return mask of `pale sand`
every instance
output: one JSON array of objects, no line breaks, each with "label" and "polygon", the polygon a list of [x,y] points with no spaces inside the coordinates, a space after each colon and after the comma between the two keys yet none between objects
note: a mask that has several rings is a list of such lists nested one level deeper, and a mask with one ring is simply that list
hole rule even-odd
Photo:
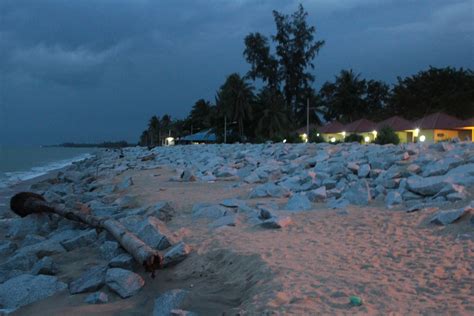
[{"label": "pale sand", "polygon": [[[201,315],[232,315],[238,313],[253,315],[267,311],[279,314],[311,315],[318,314],[401,314],[474,314],[474,252],[473,227],[464,219],[448,228],[434,226],[426,223],[433,211],[426,211],[408,214],[400,210],[388,210],[381,207],[348,207],[347,214],[324,208],[324,204],[316,205],[315,210],[291,214],[294,223],[285,229],[269,230],[261,228],[243,218],[236,227],[209,229],[207,220],[191,221],[191,206],[198,202],[219,202],[226,198],[246,197],[253,186],[246,185],[232,189],[233,182],[197,183],[184,183],[167,181],[175,174],[165,169],[148,171],[128,171],[119,178],[132,175],[135,184],[127,194],[139,196],[144,205],[163,200],[171,201],[178,213],[168,225],[177,240],[181,239],[192,246],[193,252],[185,261],[172,268],[161,270],[153,281],[147,274],[141,273],[147,283],[138,295],[124,301],[111,293],[109,303],[104,305],[87,305],[82,302],[86,294],[71,296],[66,292],[25,307],[16,313],[20,315],[145,315],[151,314],[154,299],[161,293],[169,289],[184,288],[191,292],[184,307]],[[61,268],[60,279],[70,281],[87,265],[101,262],[95,248],[82,248],[56,258]],[[352,308],[348,302],[351,295],[361,296],[364,305]],[[247,201],[250,206],[260,201],[274,201],[283,204],[286,199],[257,199]]]}]

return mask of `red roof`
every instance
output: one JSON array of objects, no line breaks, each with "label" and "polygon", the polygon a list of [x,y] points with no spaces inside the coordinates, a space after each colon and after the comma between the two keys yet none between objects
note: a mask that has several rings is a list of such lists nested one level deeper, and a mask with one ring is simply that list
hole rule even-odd
[{"label": "red roof", "polygon": [[416,128],[425,129],[452,129],[463,126],[465,123],[465,121],[460,120],[455,117],[449,115],[441,112],[437,112],[424,117],[414,122]]},{"label": "red roof", "polygon": [[360,119],[358,120],[350,123],[344,126],[344,130],[349,133],[357,133],[370,132],[376,129],[377,125],[377,124],[369,120],[365,119]]},{"label": "red roof", "polygon": [[404,117],[397,116],[393,116],[391,117],[378,123],[377,124],[377,129],[380,129],[385,126],[389,126],[391,128],[396,131],[411,130],[415,129],[414,123],[403,118]]},{"label": "red roof", "polygon": [[339,133],[344,131],[344,125],[337,121],[333,121],[323,126],[319,129],[319,132],[324,133]]},{"label": "red roof", "polygon": [[[318,130],[319,132],[320,125],[316,124],[310,124],[309,126],[309,130],[310,132],[314,130]],[[306,133],[307,129],[307,127],[306,125],[296,130],[296,133],[300,134],[305,133]]]}]

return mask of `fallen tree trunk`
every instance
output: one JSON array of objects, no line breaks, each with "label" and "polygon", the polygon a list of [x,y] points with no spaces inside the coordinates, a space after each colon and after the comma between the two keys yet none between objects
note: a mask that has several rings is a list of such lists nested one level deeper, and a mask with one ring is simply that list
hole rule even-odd
[{"label": "fallen tree trunk", "polygon": [[41,195],[30,192],[21,192],[12,197],[10,202],[10,206],[13,212],[22,217],[35,213],[54,213],[60,216],[92,227],[98,229],[103,229],[110,233],[129,254],[131,254],[136,261],[144,266],[147,271],[151,272],[153,278],[155,270],[162,267],[162,258],[160,254],[141,240],[134,234],[126,229],[121,223],[114,219],[97,217],[83,212],[67,210],[61,207],[57,207],[47,202]]}]

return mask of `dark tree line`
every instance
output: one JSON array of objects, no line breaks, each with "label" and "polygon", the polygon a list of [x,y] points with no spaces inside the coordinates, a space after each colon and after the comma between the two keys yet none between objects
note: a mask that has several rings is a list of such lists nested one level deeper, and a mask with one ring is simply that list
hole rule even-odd
[{"label": "dark tree line", "polygon": [[[140,144],[151,146],[161,145],[167,136],[179,137],[205,130],[212,130],[217,134],[219,142],[223,140],[225,125],[227,125],[227,141],[257,141],[291,139],[292,132],[306,123],[306,104],[308,100],[311,107],[310,118],[311,123],[321,123],[320,118],[327,120],[338,120],[344,123],[363,118],[381,120],[395,114],[403,116],[408,119],[415,119],[437,111],[443,111],[461,118],[469,118],[474,116],[474,73],[471,69],[441,68],[431,67],[412,76],[401,78],[391,87],[382,81],[366,79],[351,69],[341,71],[334,79],[323,84],[318,94],[313,87],[314,79],[314,60],[325,41],[316,39],[316,28],[307,24],[307,13],[301,4],[291,16],[273,10],[276,33],[268,37],[258,32],[247,35],[244,40],[245,46],[243,54],[251,69],[243,76],[236,73],[230,74],[217,92],[214,104],[201,98],[194,104],[187,118],[183,120],[171,120],[170,115],[153,116],[140,137]],[[262,87],[258,90],[254,87],[257,82]]]}]

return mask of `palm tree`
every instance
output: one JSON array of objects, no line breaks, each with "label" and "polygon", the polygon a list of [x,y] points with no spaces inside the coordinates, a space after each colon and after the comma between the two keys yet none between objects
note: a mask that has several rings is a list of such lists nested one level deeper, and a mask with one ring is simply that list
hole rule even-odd
[{"label": "palm tree", "polygon": [[221,113],[227,118],[237,122],[238,126],[240,140],[244,138],[244,120],[251,118],[252,114],[251,107],[251,103],[254,97],[253,92],[253,87],[237,73],[233,73],[227,78],[225,83],[221,87],[217,94],[217,103]]},{"label": "palm tree", "polygon": [[150,137],[150,144],[151,146],[155,146],[159,144],[161,129],[160,119],[155,114],[150,120],[148,126],[148,134]]},{"label": "palm tree", "polygon": [[276,137],[280,137],[284,135],[288,128],[289,122],[289,117],[286,108],[284,97],[280,92],[274,89],[263,89],[259,95],[258,102],[262,109],[261,114],[256,127],[258,136],[267,137],[270,139],[274,139]]}]

